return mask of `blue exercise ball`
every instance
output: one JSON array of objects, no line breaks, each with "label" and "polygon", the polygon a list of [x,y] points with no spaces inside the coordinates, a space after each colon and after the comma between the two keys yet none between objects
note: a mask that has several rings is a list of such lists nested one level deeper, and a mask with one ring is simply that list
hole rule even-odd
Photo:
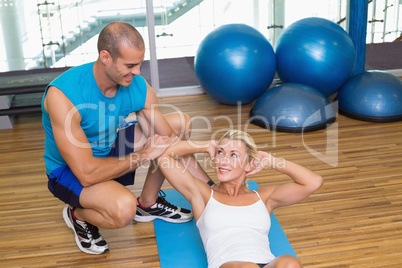
[{"label": "blue exercise ball", "polygon": [[402,80],[390,73],[382,71],[367,71],[356,75],[348,79],[338,92],[337,99],[339,103],[339,107],[340,113],[352,118],[366,121],[381,122],[389,122],[402,120]]},{"label": "blue exercise ball", "polygon": [[280,79],[285,83],[299,83],[311,86],[322,92],[325,96],[329,96],[336,92],[351,75],[354,69],[355,63],[355,49],[352,41],[350,37],[342,27],[331,21],[326,19],[315,17],[310,17],[295,22],[285,29],[280,36],[277,42],[276,48],[277,72]]},{"label": "blue exercise ball", "polygon": [[325,128],[335,121],[336,116],[331,104],[321,92],[309,86],[295,83],[285,83],[272,88],[264,93],[255,103],[250,113],[250,122],[256,125],[269,129],[279,131],[296,133],[313,131]]},{"label": "blue exercise ball", "polygon": [[207,35],[200,44],[196,54],[194,66],[196,76],[202,88],[214,99],[224,104],[235,105],[239,103],[246,104],[251,102],[268,89],[274,78],[276,65],[275,58],[275,54],[271,45],[265,37],[258,31],[250,26],[243,24],[227,24],[219,27]]}]

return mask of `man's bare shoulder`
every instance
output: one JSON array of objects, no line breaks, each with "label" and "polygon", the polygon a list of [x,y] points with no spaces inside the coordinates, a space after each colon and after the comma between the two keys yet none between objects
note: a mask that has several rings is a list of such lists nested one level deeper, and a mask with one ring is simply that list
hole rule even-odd
[{"label": "man's bare shoulder", "polygon": [[60,89],[54,86],[50,86],[47,90],[46,95],[44,101],[44,107],[47,112],[51,112],[51,107],[56,106],[63,106],[65,105],[71,108],[71,107],[75,106],[72,103],[65,95]]}]

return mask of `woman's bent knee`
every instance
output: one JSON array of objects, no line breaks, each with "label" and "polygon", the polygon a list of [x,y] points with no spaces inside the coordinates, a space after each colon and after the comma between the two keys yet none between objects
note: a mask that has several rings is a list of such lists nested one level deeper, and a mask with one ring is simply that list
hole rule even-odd
[{"label": "woman's bent knee", "polygon": [[166,118],[170,125],[172,129],[179,138],[184,140],[188,139],[191,135],[192,123],[191,117],[187,114],[183,113],[179,112],[181,113],[175,113],[167,115],[166,114]]},{"label": "woman's bent knee", "polygon": [[259,268],[259,266],[257,264],[249,262],[233,261],[232,262],[228,262],[220,266],[220,268]]},{"label": "woman's bent knee", "polygon": [[282,255],[274,259],[267,267],[271,267],[288,268],[302,268],[303,266],[299,259],[291,255]]}]

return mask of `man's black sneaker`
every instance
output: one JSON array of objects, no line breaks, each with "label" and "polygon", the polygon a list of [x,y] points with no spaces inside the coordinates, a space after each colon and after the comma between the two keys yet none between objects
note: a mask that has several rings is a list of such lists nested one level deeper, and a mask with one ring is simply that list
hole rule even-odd
[{"label": "man's black sneaker", "polygon": [[75,235],[75,239],[76,243],[80,250],[85,253],[92,254],[101,254],[110,250],[107,243],[100,234],[97,227],[87,222],[78,220],[75,219],[72,214],[72,209],[70,206],[66,206],[63,210],[63,217],[68,227],[74,231]]},{"label": "man's black sneaker", "polygon": [[194,214],[190,210],[173,205],[166,201],[164,197],[158,196],[156,203],[152,206],[148,208],[142,208],[137,201],[137,210],[135,215],[134,220],[138,222],[147,222],[152,221],[155,219],[160,219],[168,222],[177,223],[182,223],[187,222],[192,220]]}]

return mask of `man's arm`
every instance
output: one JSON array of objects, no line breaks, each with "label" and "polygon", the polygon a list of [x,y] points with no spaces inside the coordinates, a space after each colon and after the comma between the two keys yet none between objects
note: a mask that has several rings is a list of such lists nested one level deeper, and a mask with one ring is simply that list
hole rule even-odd
[{"label": "man's arm", "polygon": [[[162,136],[166,136],[173,137],[177,136],[164,116],[160,111],[157,97],[152,87],[147,83],[147,93],[146,100],[144,108],[137,113],[137,119],[142,129],[146,134],[147,136],[151,136],[153,134],[157,134]],[[183,126],[185,123],[183,120]]]},{"label": "man's arm", "polygon": [[[129,172],[146,162],[157,157],[162,154],[166,147],[154,151],[149,140],[143,149],[123,159],[111,157],[105,158],[98,158],[93,156],[92,149],[86,136],[80,125],[81,117],[78,111],[68,98],[56,87],[50,87],[45,98],[44,107],[49,114],[56,144],[63,158],[80,181],[83,186],[87,186],[116,178]],[[172,141],[166,137],[158,136],[154,138],[154,143],[168,144]]]}]

